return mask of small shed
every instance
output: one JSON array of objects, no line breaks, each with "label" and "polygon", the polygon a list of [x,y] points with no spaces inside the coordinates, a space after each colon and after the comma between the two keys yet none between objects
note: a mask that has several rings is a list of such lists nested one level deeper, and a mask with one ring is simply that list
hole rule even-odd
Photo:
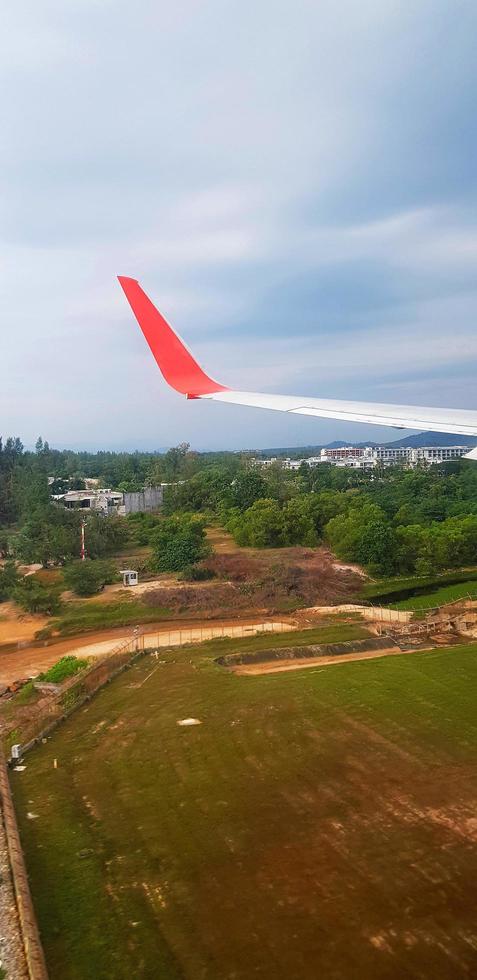
[{"label": "small shed", "polygon": [[120,570],[120,573],[123,577],[123,585],[127,587],[134,586],[138,585],[138,572],[135,570],[128,569],[124,570]]}]

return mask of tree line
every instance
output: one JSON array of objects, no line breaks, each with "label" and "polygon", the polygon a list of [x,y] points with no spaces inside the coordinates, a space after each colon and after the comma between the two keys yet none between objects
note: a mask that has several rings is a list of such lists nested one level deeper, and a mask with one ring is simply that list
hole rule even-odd
[{"label": "tree line", "polygon": [[201,454],[192,452],[185,442],[163,454],[58,452],[39,439],[34,452],[25,451],[19,439],[0,441],[0,554],[43,565],[68,563],[78,556],[81,515],[52,504],[47,478],[84,480],[89,474],[118,489],[129,477],[141,484],[168,476],[163,515],[140,515],[127,519],[88,514],[88,553],[92,559],[104,559],[128,545],[148,545],[152,550],[151,567],[153,571],[178,570],[195,564],[207,555],[204,525],[212,520],[228,528],[239,545],[263,548],[299,545],[311,548],[325,542],[343,559],[361,563],[377,574],[428,574],[433,571],[477,563],[477,466],[465,459],[411,471],[398,467],[368,472],[323,465],[311,468],[305,462],[298,471],[288,471],[278,462],[265,470],[252,466],[246,456],[233,453]]},{"label": "tree line", "polygon": [[360,472],[323,464],[313,469],[303,463],[298,472],[286,471],[279,462],[264,471],[242,467],[234,476],[225,466],[207,466],[185,483],[171,488],[166,497],[166,506],[171,513],[180,510],[214,514],[233,535],[238,545],[258,547],[281,547],[289,545],[315,546],[320,543],[328,544],[340,558],[365,565],[371,572],[379,575],[410,574],[425,575],[447,568],[477,563],[477,467],[471,462],[460,460],[424,469],[409,471],[397,466],[377,472]]}]

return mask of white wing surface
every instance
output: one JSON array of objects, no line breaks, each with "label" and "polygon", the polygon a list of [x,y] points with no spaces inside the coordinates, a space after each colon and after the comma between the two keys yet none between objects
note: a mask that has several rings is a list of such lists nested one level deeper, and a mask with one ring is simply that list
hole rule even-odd
[{"label": "white wing surface", "polygon": [[[477,411],[336,400],[233,390],[211,379],[199,365],[185,344],[173,330],[144,292],[136,280],[125,277],[118,278],[160,369],[169,385],[186,397],[208,399],[217,402],[280,411],[295,415],[305,415],[321,418],[330,418],[395,427],[475,436],[477,442]],[[477,459],[477,449],[468,453],[469,458]]]}]

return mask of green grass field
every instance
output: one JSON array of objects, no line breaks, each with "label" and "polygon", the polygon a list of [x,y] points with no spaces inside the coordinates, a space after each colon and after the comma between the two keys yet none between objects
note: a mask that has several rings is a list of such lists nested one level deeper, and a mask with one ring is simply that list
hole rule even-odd
[{"label": "green grass field", "polygon": [[61,636],[75,635],[87,631],[125,626],[135,624],[159,621],[171,614],[170,610],[160,607],[154,608],[148,607],[138,599],[129,598],[108,602],[71,603],[64,607],[63,612],[51,622],[51,630],[56,632]]},{"label": "green grass field", "polygon": [[398,601],[390,604],[392,608],[408,610],[425,610],[456,601],[457,599],[470,597],[476,600],[477,596],[477,584],[473,581],[444,586],[428,594],[422,594]]},{"label": "green grass field", "polygon": [[[440,573],[430,576],[401,576],[363,583],[362,587],[358,598],[376,604],[393,604],[406,598],[418,598],[420,593],[422,599],[427,594],[435,593],[442,588],[448,586],[461,586],[465,592],[477,593],[477,570],[470,568],[463,568],[452,571]],[[409,596],[402,596],[404,592],[409,592]]]},{"label": "green grass field", "polygon": [[[446,980],[477,975],[477,858],[476,851],[477,645],[255,677],[236,676],[213,664],[225,647],[221,641],[164,653],[165,665],[147,656],[76,713],[48,741],[26,757],[26,772],[11,775],[31,882],[51,977],[67,980],[251,980],[357,980],[437,977]],[[178,719],[199,718],[200,727],[178,727]]]}]

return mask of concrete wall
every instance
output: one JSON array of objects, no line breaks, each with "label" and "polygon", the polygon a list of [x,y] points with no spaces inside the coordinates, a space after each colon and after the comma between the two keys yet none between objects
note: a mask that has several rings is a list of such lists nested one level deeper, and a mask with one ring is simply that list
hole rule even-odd
[{"label": "concrete wall", "polygon": [[163,500],[163,487],[151,487],[139,492],[130,492],[124,494],[125,511],[126,515],[131,513],[144,512],[148,512],[156,510],[162,506]]},{"label": "concrete wall", "polygon": [[12,876],[25,956],[30,980],[48,980],[48,976],[34,909],[31,897],[24,859],[9,783],[5,758],[0,754],[0,799],[7,842]]},{"label": "concrete wall", "polygon": [[359,613],[364,618],[374,622],[399,622],[406,623],[410,622],[413,616],[413,611],[391,609],[386,607],[374,606],[367,606],[349,603],[332,606],[315,606],[309,608],[322,614],[338,614],[342,612]]}]

